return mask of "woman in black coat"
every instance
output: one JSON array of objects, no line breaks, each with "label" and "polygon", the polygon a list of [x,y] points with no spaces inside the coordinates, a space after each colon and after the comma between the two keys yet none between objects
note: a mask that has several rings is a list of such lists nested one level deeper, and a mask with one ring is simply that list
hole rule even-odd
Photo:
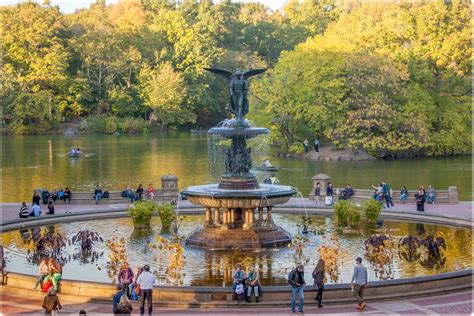
[{"label": "woman in black coat", "polygon": [[318,306],[319,308],[323,307],[322,304],[322,295],[324,290],[325,268],[325,262],[323,259],[319,259],[318,263],[313,272],[312,275],[314,279],[314,286],[317,287],[318,291],[317,295],[315,298],[316,301],[318,301]]}]

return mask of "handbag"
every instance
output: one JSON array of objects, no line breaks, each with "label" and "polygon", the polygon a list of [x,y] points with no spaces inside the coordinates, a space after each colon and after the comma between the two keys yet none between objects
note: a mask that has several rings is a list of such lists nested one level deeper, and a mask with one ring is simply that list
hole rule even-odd
[{"label": "handbag", "polygon": [[236,287],[235,293],[238,294],[243,294],[244,292],[244,285],[242,284],[238,284]]},{"label": "handbag", "polygon": [[332,205],[333,201],[333,198],[330,196],[326,196],[325,201],[325,205],[328,206]]}]

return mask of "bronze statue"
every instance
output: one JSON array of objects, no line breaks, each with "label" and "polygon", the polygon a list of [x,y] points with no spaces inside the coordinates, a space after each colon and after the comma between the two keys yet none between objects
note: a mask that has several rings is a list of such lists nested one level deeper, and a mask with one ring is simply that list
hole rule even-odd
[{"label": "bronze statue", "polygon": [[229,84],[230,97],[229,106],[230,111],[235,115],[237,119],[242,120],[244,116],[248,113],[249,109],[249,104],[247,94],[249,86],[247,80],[248,78],[264,72],[268,69],[253,69],[246,71],[243,74],[239,69],[233,74],[229,71],[224,69],[216,68],[203,68],[209,71],[223,76]]}]

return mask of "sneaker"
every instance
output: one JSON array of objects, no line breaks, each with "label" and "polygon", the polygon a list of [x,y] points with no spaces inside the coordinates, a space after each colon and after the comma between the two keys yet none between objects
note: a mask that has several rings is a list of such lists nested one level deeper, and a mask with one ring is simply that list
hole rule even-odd
[{"label": "sneaker", "polygon": [[291,313],[296,313],[295,310],[291,310]]},{"label": "sneaker", "polygon": [[302,310],[298,310],[298,313],[303,313],[304,315],[304,311]]},{"label": "sneaker", "polygon": [[367,304],[363,303],[360,308],[361,311],[365,309],[364,308],[367,306],[365,305]]},{"label": "sneaker", "polygon": [[320,304],[319,303],[318,308],[322,308],[324,306]]}]

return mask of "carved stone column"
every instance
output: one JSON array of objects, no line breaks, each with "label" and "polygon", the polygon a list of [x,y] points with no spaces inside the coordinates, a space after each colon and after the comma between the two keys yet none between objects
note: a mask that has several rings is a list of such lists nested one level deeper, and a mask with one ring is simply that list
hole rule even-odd
[{"label": "carved stone column", "polygon": [[211,213],[211,209],[210,207],[206,207],[205,209],[206,225],[211,225],[212,223]]},{"label": "carved stone column", "polygon": [[217,225],[221,225],[222,223],[221,218],[220,220],[219,208],[214,208],[214,224]]}]

